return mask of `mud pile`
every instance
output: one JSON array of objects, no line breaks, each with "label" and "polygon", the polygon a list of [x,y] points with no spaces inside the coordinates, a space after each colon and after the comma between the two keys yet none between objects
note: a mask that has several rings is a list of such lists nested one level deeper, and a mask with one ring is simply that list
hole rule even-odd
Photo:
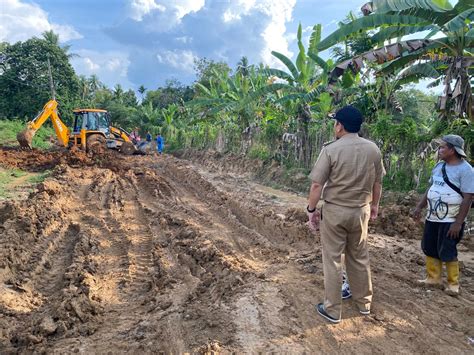
[{"label": "mud pile", "polygon": [[0,305],[7,327],[2,327],[0,342],[4,349],[28,347],[44,342],[46,338],[78,334],[85,332],[82,323],[94,317],[99,309],[93,300],[89,299],[87,280],[88,260],[94,241],[87,235],[82,232],[79,224],[73,222],[68,216],[70,207],[75,202],[70,198],[72,194],[67,185],[53,177],[38,186],[37,192],[31,195],[27,201],[5,203],[0,209],[0,233],[1,237],[0,258],[0,284],[1,290]]},{"label": "mud pile", "polygon": [[23,149],[16,147],[0,147],[0,161],[3,167],[12,168],[16,168],[32,172],[38,172],[52,169],[59,165],[65,165],[74,168],[78,168],[90,166],[100,167],[116,171],[128,169],[121,165],[124,158],[120,153],[112,150],[107,150],[98,155],[94,155],[88,154],[82,150],[76,148],[68,149],[57,147],[49,150],[31,149]]},{"label": "mud pile", "polygon": [[474,315],[468,305],[474,302],[474,259],[469,245],[465,246],[461,279],[462,295],[454,299],[438,289],[427,290],[417,286],[415,280],[423,275],[424,262],[418,244],[408,233],[391,236],[376,234],[370,236],[371,260],[375,293],[373,313],[368,317],[361,317],[352,301],[344,301],[343,322],[335,328],[316,315],[314,307],[324,296],[321,251],[318,235],[311,235],[305,224],[305,215],[299,206],[304,206],[306,198],[260,185],[243,176],[223,170],[199,168],[185,161],[168,156],[123,156],[112,154],[105,159],[96,159],[77,152],[52,151],[40,153],[0,149],[2,163],[26,169],[52,169],[52,174],[26,200],[0,203],[0,349],[7,353],[51,352],[66,353],[132,353],[155,352],[176,353],[237,352],[376,353],[391,352],[470,352]]},{"label": "mud pile", "polygon": [[423,221],[412,218],[411,213],[419,201],[420,196],[416,192],[412,192],[405,195],[389,193],[384,199],[383,205],[380,209],[380,214],[378,218],[371,227],[371,232],[384,234],[390,236],[400,236],[409,239],[421,239],[423,228]]}]

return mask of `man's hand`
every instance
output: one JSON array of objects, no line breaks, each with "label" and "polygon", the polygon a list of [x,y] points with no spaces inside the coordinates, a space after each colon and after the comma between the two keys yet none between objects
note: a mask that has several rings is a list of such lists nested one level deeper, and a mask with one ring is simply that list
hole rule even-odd
[{"label": "man's hand", "polygon": [[462,223],[457,222],[453,222],[455,223],[452,223],[449,229],[447,234],[448,238],[455,239],[459,238],[462,226]]},{"label": "man's hand", "polygon": [[411,211],[411,216],[416,220],[420,220],[421,218],[421,213],[422,209],[421,208],[417,206],[416,208]]},{"label": "man's hand", "polygon": [[373,204],[371,205],[370,214],[370,219],[373,220],[371,221],[376,220],[377,216],[378,216],[378,212],[379,206],[375,204]]},{"label": "man's hand", "polygon": [[315,212],[309,212],[307,211],[308,220],[307,224],[309,228],[312,232],[315,232],[319,230],[320,214],[321,213],[317,210],[313,211]]}]

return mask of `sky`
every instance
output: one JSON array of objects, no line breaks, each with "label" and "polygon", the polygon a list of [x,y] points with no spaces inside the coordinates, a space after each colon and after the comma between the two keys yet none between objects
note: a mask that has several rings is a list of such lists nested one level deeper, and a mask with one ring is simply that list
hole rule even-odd
[{"label": "sky", "polygon": [[[110,88],[119,83],[126,89],[137,90],[141,84],[148,89],[154,89],[165,84],[167,80],[175,79],[184,84],[191,84],[196,78],[193,61],[199,57],[225,62],[233,69],[242,56],[246,56],[251,64],[264,63],[276,68],[281,64],[271,54],[272,50],[283,53],[294,60],[297,54],[296,34],[299,22],[302,26],[305,46],[315,24],[321,24],[323,28],[323,38],[335,30],[339,21],[343,20],[350,11],[358,13],[366,0],[142,0],[0,0],[0,40],[12,43],[25,40],[34,36],[40,37],[42,32],[52,30],[59,35],[61,44],[70,45],[70,53],[77,54],[71,61],[77,74],[88,76],[95,74]],[[329,53],[322,53],[327,58]]]}]

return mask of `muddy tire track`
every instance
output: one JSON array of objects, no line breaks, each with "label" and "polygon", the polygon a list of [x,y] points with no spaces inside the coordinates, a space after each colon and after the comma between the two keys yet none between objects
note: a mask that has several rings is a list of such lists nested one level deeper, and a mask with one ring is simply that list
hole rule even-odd
[{"label": "muddy tire track", "polygon": [[[52,251],[48,251],[47,256],[48,254],[47,260],[42,261],[42,267],[33,274],[32,279],[35,289],[41,293],[45,297],[50,297],[65,287],[66,283],[64,277],[65,272],[72,263],[74,256],[74,249],[80,237],[79,233],[81,228],[76,224],[70,224],[67,228],[66,232],[60,238],[60,235],[54,235],[54,243],[59,245]],[[46,253],[42,253],[44,259]]]}]

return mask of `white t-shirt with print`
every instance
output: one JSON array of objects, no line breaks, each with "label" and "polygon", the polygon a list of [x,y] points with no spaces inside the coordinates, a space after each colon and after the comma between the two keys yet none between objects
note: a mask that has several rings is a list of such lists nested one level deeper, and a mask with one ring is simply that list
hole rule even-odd
[{"label": "white t-shirt with print", "polygon": [[[427,221],[451,223],[454,222],[459,212],[460,205],[463,199],[461,195],[459,194],[446,184],[443,178],[442,169],[444,162],[440,162],[434,167],[430,181],[432,184],[427,194],[428,202]],[[446,173],[448,178],[451,183],[459,188],[462,192],[469,193],[474,193],[474,171],[470,164],[463,159],[460,164],[454,165],[446,165]]]}]

